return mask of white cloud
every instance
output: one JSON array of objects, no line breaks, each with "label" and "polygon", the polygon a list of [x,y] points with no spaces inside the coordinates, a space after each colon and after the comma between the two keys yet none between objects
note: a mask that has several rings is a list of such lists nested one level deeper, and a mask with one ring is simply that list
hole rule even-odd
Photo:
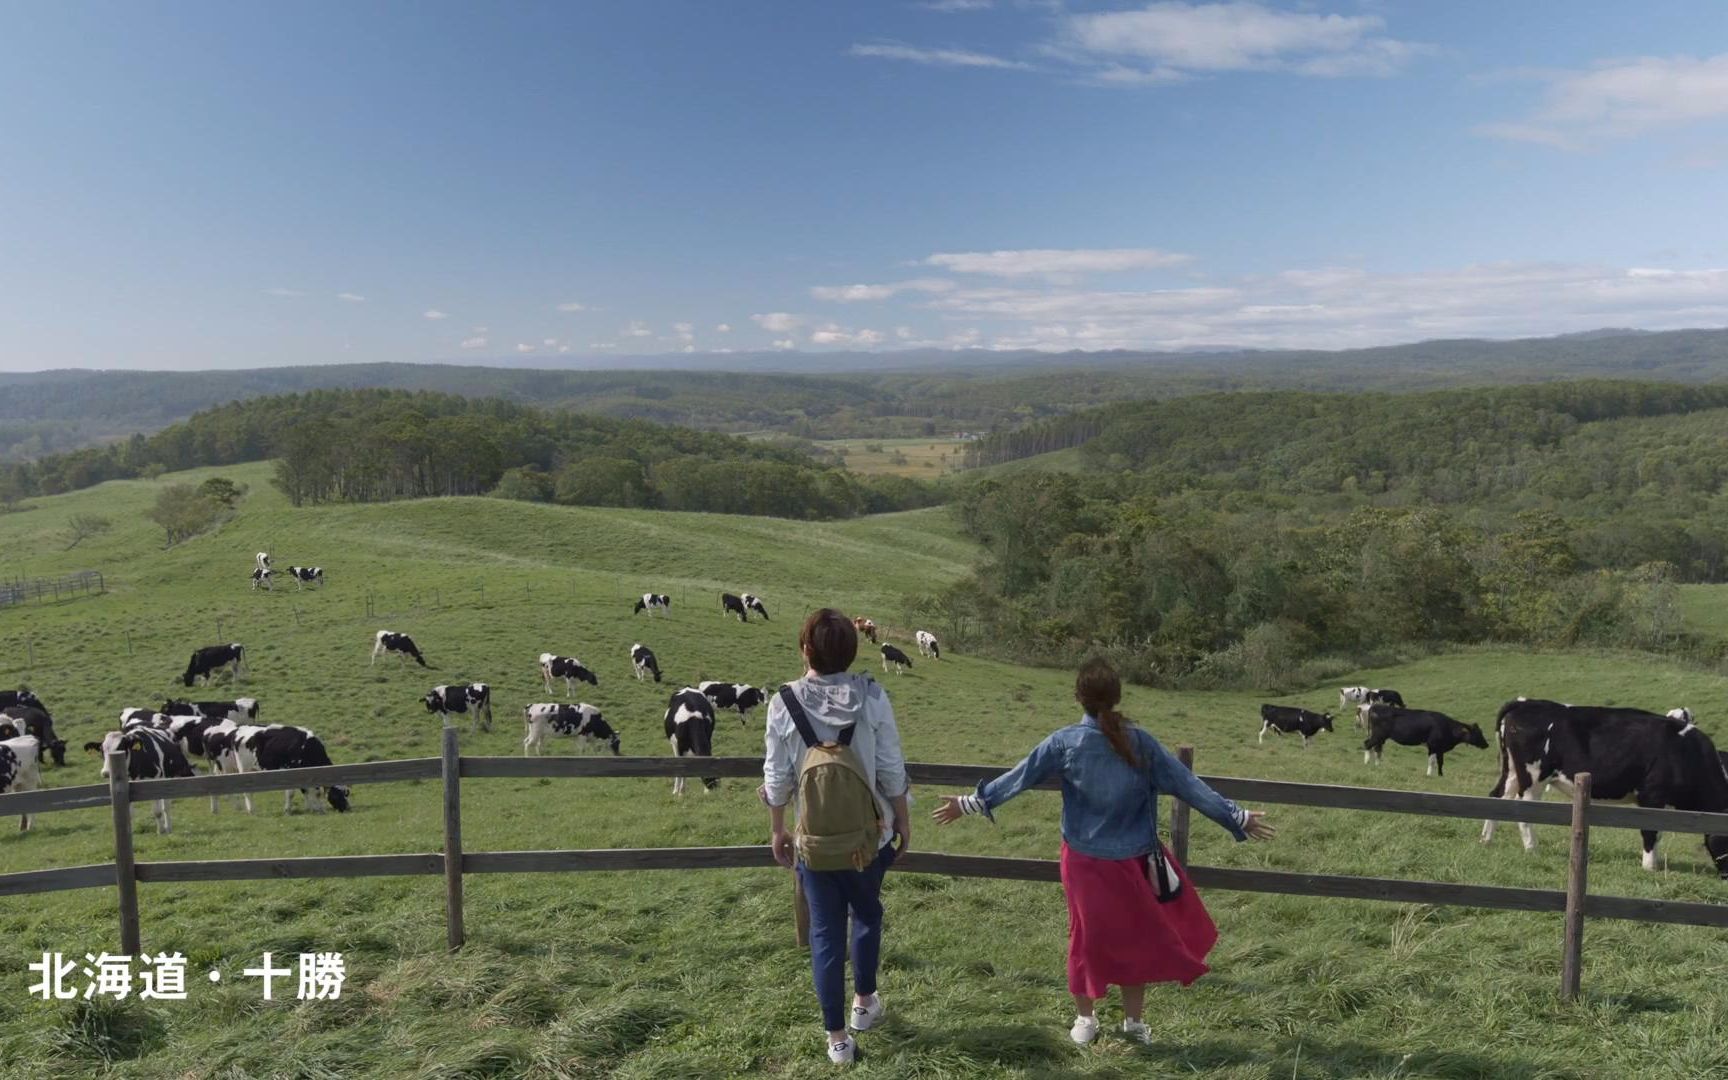
[{"label": "white cloud", "polygon": [[262,290],[265,295],[287,298],[300,297],[306,295],[302,291],[281,287],[274,287]]},{"label": "white cloud", "polygon": [[846,345],[867,347],[879,344],[884,340],[884,335],[878,331],[870,329],[853,330],[834,323],[826,323],[812,330],[809,336],[810,342],[815,345]]},{"label": "white cloud", "polygon": [[557,351],[561,354],[568,354],[571,350],[571,346],[567,345],[560,345]]},{"label": "white cloud", "polygon": [[449,317],[447,313],[436,309],[429,309],[423,312],[423,318],[436,321],[445,319]]},{"label": "white cloud", "polygon": [[476,349],[488,347],[488,339],[483,336],[475,336],[464,339],[460,344],[461,349]]},{"label": "white cloud", "polygon": [[884,300],[903,292],[941,293],[952,289],[956,286],[950,280],[935,278],[923,278],[876,285],[860,284],[841,286],[812,286],[810,292],[815,299],[833,302],[850,302]]},{"label": "white cloud", "polygon": [[551,338],[544,338],[541,344],[549,348],[556,347],[558,343],[557,339]]},{"label": "white cloud", "polygon": [[672,325],[674,339],[683,343],[687,346],[686,351],[690,351],[688,345],[694,340],[694,325],[689,322],[677,322]]},{"label": "white cloud", "polygon": [[345,292],[337,294],[337,300],[350,303],[362,303],[366,301],[366,297],[350,292]]},{"label": "white cloud", "polygon": [[653,336],[654,331],[649,325],[641,321],[633,321],[620,331],[621,336],[636,338]]},{"label": "white cloud", "polygon": [[732,328],[729,324],[723,323],[715,325],[714,332],[723,334],[731,332]]},{"label": "white cloud", "polygon": [[760,328],[771,333],[787,333],[801,325],[802,320],[799,316],[784,312],[774,312],[763,314],[754,314],[750,317]]},{"label": "white cloud", "polygon": [[1190,262],[1190,256],[1144,248],[1119,249],[1039,249],[931,254],[924,263],[956,272],[1011,277],[1039,276],[1054,279],[1072,279],[1081,275],[1164,268]]},{"label": "white cloud", "polygon": [[588,348],[591,350],[603,350],[612,349],[617,347],[617,342],[604,341],[602,342],[590,342]]},{"label": "white cloud", "polygon": [[994,5],[994,0],[927,0],[919,6],[931,11],[943,13],[956,13],[985,10],[989,9]]},{"label": "white cloud", "polygon": [[970,50],[953,48],[927,48],[892,43],[854,44],[849,51],[852,56],[896,60],[932,66],[1021,70],[1031,70],[1030,64]]},{"label": "white cloud", "polygon": [[515,347],[515,351],[520,354],[532,353],[536,350],[536,346],[526,343],[518,343]]},{"label": "white cloud", "polygon": [[896,337],[903,341],[912,339],[916,337],[916,333],[911,327],[905,326],[900,326],[895,329]]},{"label": "white cloud", "polygon": [[1728,118],[1728,52],[1708,57],[1644,57],[1606,61],[1586,70],[1518,73],[1545,83],[1539,104],[1523,119],[1480,125],[1476,133],[1504,140],[1529,142],[1565,149],[1579,149],[1599,140],[1630,137],[1661,129]]},{"label": "white cloud", "polygon": [[587,306],[583,303],[572,301],[568,301],[556,305],[556,311],[574,313],[588,310]]},{"label": "white cloud", "polygon": [[789,350],[796,348],[796,342],[791,339],[779,339],[772,342],[773,348],[781,350]]}]

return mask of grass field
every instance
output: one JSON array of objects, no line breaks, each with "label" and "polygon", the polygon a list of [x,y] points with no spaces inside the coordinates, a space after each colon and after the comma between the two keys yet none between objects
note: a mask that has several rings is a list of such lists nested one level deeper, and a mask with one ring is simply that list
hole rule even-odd
[{"label": "grass field", "polygon": [[[155,495],[153,482],[109,484],[0,517],[0,578],[99,567],[110,577],[110,595],[0,613],[0,687],[27,681],[45,698],[74,747],[109,727],[121,706],[161,704],[192,647],[225,638],[247,643],[263,718],[318,730],[339,762],[436,754],[439,724],[416,700],[433,683],[480,679],[495,687],[497,730],[463,736],[464,753],[520,753],[519,705],[545,699],[534,660],[543,649],[578,655],[600,674],[586,695],[622,733],[625,753],[659,754],[665,694],[700,677],[778,681],[798,674],[792,633],[803,610],[827,602],[899,626],[900,597],[962,575],[974,554],[941,510],[830,524],[559,508],[479,499],[291,510],[268,488],[264,467],[221,470],[253,486],[237,520],[169,551],[139,514]],[[775,871],[469,877],[467,947],[443,952],[442,885],[436,878],[141,886],[145,951],[182,950],[193,973],[220,966],[222,986],[192,980],[185,1003],[107,1005],[28,1001],[26,964],[44,951],[96,952],[116,942],[110,889],[0,900],[0,1073],[22,1077],[687,1076],[827,1074],[804,957],[791,943],[788,878]],[[883,988],[892,1019],[862,1040],[871,1076],[1521,1077],[1728,1077],[1728,940],[1712,930],[1594,921],[1587,928],[1583,1001],[1558,1004],[1558,917],[1222,893],[1206,897],[1223,931],[1211,976],[1149,995],[1155,1046],[1068,1044],[1062,895],[1054,886],[891,874]],[[746,782],[674,801],[668,780],[492,781],[464,784],[464,841],[469,850],[763,843],[766,817]],[[1564,835],[1549,828],[1532,856],[1517,850],[1515,830],[1483,849],[1473,822],[1272,807],[1282,835],[1270,845],[1241,845],[1197,821],[1196,863],[1557,888],[1563,882]],[[1723,735],[1724,681],[1644,657],[1470,650],[1348,676],[1484,725],[1515,694],[1695,709],[1705,729]],[[1479,794],[1493,783],[1492,753],[1461,749],[1432,780],[1418,751],[1389,748],[1383,768],[1366,768],[1347,724],[1306,752],[1292,739],[1255,744],[1257,697],[1131,689],[1124,707],[1170,744],[1195,744],[1201,772]],[[437,784],[361,786],[349,815],[288,814],[266,796],[252,816],[192,799],[176,804],[173,834],[158,837],[144,812],[134,836],[139,859],[437,851],[440,843]],[[888,681],[911,759],[1009,763],[1072,713],[1068,675],[955,656]],[[1727,892],[1694,837],[1666,838],[1661,872],[1639,871],[1635,833],[1597,834],[1593,891],[1720,902]],[[915,847],[985,854],[1055,855],[1058,799],[1035,792],[999,813],[999,826],[969,820],[940,833],[924,819],[938,791],[918,791]],[[0,831],[0,872],[110,859],[107,810],[43,815],[29,834]],[[238,971],[261,957],[313,949],[344,951],[350,978],[340,1002],[263,1001]],[[261,548],[278,562],[324,565],[325,591],[252,593],[245,576]],[[384,626],[413,633],[437,670],[366,665],[370,636]],[[773,623],[722,621],[715,595],[721,588],[763,595]],[[55,536],[71,513],[109,514],[118,527],[65,553]],[[639,639],[659,652],[669,686],[630,679],[625,650]],[[759,753],[760,712],[747,727],[722,718],[717,753]],[[670,618],[631,616],[631,597],[652,588],[675,597]],[[93,783],[98,765],[77,753],[49,784]],[[1335,705],[1335,690],[1320,687],[1286,701]]]},{"label": "grass field", "polygon": [[943,438],[904,438],[900,439],[845,439],[820,441],[816,444],[827,449],[844,453],[848,469],[863,474],[890,474],[922,479],[936,478],[957,469],[965,443],[959,440]]}]

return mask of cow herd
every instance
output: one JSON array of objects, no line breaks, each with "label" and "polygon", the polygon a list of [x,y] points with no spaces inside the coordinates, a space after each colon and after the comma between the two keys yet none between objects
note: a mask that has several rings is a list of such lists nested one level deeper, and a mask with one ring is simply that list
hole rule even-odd
[{"label": "cow herd", "polygon": [[[274,582],[277,572],[271,564],[271,558],[267,552],[258,552],[255,556],[255,564],[250,576],[252,589],[274,590]],[[310,586],[323,586],[325,582],[323,567],[309,566],[291,566],[286,569],[286,574],[295,584],[297,590]]]}]

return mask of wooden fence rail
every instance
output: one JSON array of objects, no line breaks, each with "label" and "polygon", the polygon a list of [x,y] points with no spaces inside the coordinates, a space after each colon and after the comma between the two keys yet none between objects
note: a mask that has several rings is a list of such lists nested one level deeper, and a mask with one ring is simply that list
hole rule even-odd
[{"label": "wooden fence rail", "polygon": [[[445,878],[447,945],[456,950],[464,943],[463,880],[468,874],[768,868],[776,865],[767,846],[467,852],[461,845],[461,780],[496,778],[760,777],[761,762],[756,758],[460,757],[456,727],[444,728],[441,756],[289,770],[140,781],[127,780],[124,754],[109,756],[110,783],[0,795],[0,817],[109,806],[113,818],[115,859],[109,863],[0,874],[0,896],[108,886],[117,887],[122,952],[135,955],[141,948],[138,883],[440,875]],[[1728,814],[1592,804],[1588,773],[1578,776],[1571,806],[1552,803],[1225,777],[1202,777],[1213,788],[1238,801],[1572,827],[1566,889],[1554,890],[1204,866],[1188,866],[1191,878],[1202,888],[1334,898],[1563,913],[1561,996],[1575,999],[1581,982],[1583,929],[1587,917],[1728,928],[1728,905],[1595,895],[1586,892],[1591,827],[1645,829],[1674,833],[1728,834]],[[152,800],[258,792],[325,785],[430,780],[441,780],[444,851],[432,853],[134,862],[132,804]],[[896,861],[896,872],[1047,882],[1060,880],[1056,861],[913,851]],[[1001,766],[913,763],[906,767],[914,783],[962,788],[1001,774]],[[1172,849],[1185,864],[1188,851],[1189,807],[1177,801],[1170,816]],[[1182,746],[1178,756],[1191,765],[1194,750]]]}]

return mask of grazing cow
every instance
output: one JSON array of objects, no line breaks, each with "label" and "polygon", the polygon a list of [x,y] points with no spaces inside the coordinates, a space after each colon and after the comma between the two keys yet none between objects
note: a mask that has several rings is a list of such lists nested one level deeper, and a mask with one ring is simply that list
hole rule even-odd
[{"label": "grazing cow", "polygon": [[881,651],[884,673],[888,671],[891,663],[896,674],[901,674],[904,670],[913,666],[911,659],[901,650],[890,644],[881,644]]},{"label": "grazing cow", "polygon": [[412,657],[421,667],[429,667],[428,663],[412,639],[408,635],[380,629],[375,635],[375,643],[371,656],[370,667],[381,654],[395,653],[401,661],[405,662],[408,657]]},{"label": "grazing cow", "polygon": [[122,708],[120,715],[120,727],[123,732],[143,728],[166,731],[170,729],[174,717],[167,713],[141,708]]},{"label": "grazing cow", "polygon": [[653,652],[640,643],[636,643],[631,647],[630,656],[636,678],[640,681],[648,674],[652,674],[653,680],[658,683],[662,681],[662,674]]},{"label": "grazing cow", "polygon": [[858,634],[866,638],[873,643],[878,643],[878,627],[872,620],[862,617],[855,617],[852,622]]},{"label": "grazing cow", "polygon": [[1320,731],[1330,732],[1334,730],[1332,724],[1333,717],[1331,713],[1316,713],[1302,708],[1263,704],[1261,708],[1262,725],[1257,742],[1263,743],[1265,735],[1269,730],[1280,736],[1286,733],[1297,732],[1301,733],[1304,750],[1308,747],[1312,737]]},{"label": "grazing cow", "polygon": [[1397,690],[1353,686],[1340,688],[1340,711],[1355,707],[1358,713],[1357,724],[1365,728],[1366,722],[1361,710],[1363,706],[1374,704],[1385,704],[1403,708],[1406,704]]},{"label": "grazing cow", "polygon": [[[106,733],[100,742],[86,742],[85,750],[98,753],[102,761],[101,775],[105,780],[111,776],[107,757],[116,750],[125,752],[128,778],[133,781],[187,777],[196,775],[175,738],[166,731],[148,727],[135,727],[129,730]],[[171,831],[168,799],[154,800],[153,811],[160,835]]]},{"label": "grazing cow", "polygon": [[222,667],[230,667],[234,681],[238,681],[244,670],[244,646],[238,643],[202,647],[192,654],[188,667],[181,680],[186,687],[192,687],[200,677],[208,683]]},{"label": "grazing cow", "polygon": [[25,688],[14,690],[0,690],[0,709],[16,706],[26,706],[45,710],[46,706],[41,701],[33,692]]},{"label": "grazing cow", "polygon": [[259,569],[269,569],[271,560],[269,554],[261,551],[256,553],[255,558],[255,567]]},{"label": "grazing cow", "polygon": [[[1578,773],[1591,773],[1593,801],[1634,800],[1638,806],[1709,812],[1728,812],[1728,762],[1705,733],[1689,721],[1630,708],[1574,706],[1538,699],[1519,699],[1503,705],[1497,715],[1501,770],[1491,797],[1538,801],[1548,786],[1558,785],[1569,792]],[[1704,843],[1721,877],[1728,878],[1728,835],[1708,835]],[[1644,869],[1655,870],[1658,832],[1642,830]],[[1525,849],[1534,849],[1534,834],[1527,822],[1518,824]],[[1495,822],[1485,821],[1481,841],[1492,841]]]},{"label": "grazing cow", "polygon": [[1488,745],[1479,725],[1462,723],[1438,712],[1407,709],[1379,703],[1368,706],[1365,715],[1370,737],[1364,742],[1364,763],[1379,764],[1384,743],[1389,740],[1402,745],[1426,745],[1429,755],[1427,776],[1443,775],[1444,754],[1461,744],[1486,749]]},{"label": "grazing cow", "polygon": [[[716,721],[714,707],[705,694],[695,687],[684,687],[672,695],[665,717],[665,732],[675,756],[684,757],[693,756],[712,757],[712,739]],[[686,777],[680,776],[674,779],[673,793],[676,797],[684,794]],[[718,778],[704,777],[702,781],[705,791],[711,791],[718,786]]]},{"label": "grazing cow", "polygon": [[171,699],[165,702],[158,711],[174,716],[194,715],[217,720],[228,719],[238,724],[257,720],[259,706],[256,698],[239,698],[228,701],[189,701],[182,699]]},{"label": "grazing cow", "polygon": [[[200,758],[207,764],[212,775],[222,773],[231,747],[223,737],[237,730],[238,726],[234,720],[225,717],[217,718],[195,712],[173,713],[168,731],[175,739],[189,762]],[[211,813],[219,812],[219,796],[211,795]],[[251,811],[250,796],[242,793],[241,800],[247,811]],[[234,762],[238,772],[238,760]]]},{"label": "grazing cow", "polygon": [[290,566],[286,571],[295,582],[298,589],[302,589],[305,585],[314,584],[321,587],[324,583],[324,573],[321,567],[310,567]]},{"label": "grazing cow", "polygon": [[[256,769],[268,771],[328,766],[333,764],[322,741],[311,730],[287,725],[272,725],[262,728],[241,728],[241,745]],[[326,798],[330,807],[341,813],[349,810],[351,789],[343,784],[300,788],[308,808],[323,814]],[[291,811],[294,788],[285,791],[284,814]]]},{"label": "grazing cow", "polygon": [[925,657],[940,660],[941,656],[940,643],[934,634],[924,630],[917,630],[915,636],[916,642],[921,655]]},{"label": "grazing cow", "polygon": [[705,681],[698,684],[698,688],[710,701],[716,709],[737,709],[741,725],[745,725],[748,710],[766,702],[770,691],[745,684],[729,684],[716,681]]},{"label": "grazing cow", "polygon": [[472,708],[478,729],[490,731],[492,720],[490,690],[488,684],[476,682],[464,685],[441,685],[435,687],[422,698],[427,711],[445,716],[452,714],[467,714]]},{"label": "grazing cow", "polygon": [[551,692],[553,678],[562,678],[566,684],[567,694],[575,694],[575,683],[584,682],[597,687],[598,683],[597,676],[583,665],[578,659],[560,656],[550,653],[541,653],[539,659],[546,691]]},{"label": "grazing cow", "polygon": [[721,613],[723,617],[729,614],[736,614],[741,622],[748,622],[747,610],[741,597],[728,593],[722,593],[720,598],[721,602]]},{"label": "grazing cow", "polygon": [[255,590],[262,587],[269,591],[273,591],[273,583],[274,571],[265,567],[260,567],[251,572],[252,588]]},{"label": "grazing cow", "polygon": [[[34,791],[40,787],[41,742],[31,735],[19,735],[0,739],[0,794]],[[27,831],[31,824],[31,815],[25,813],[21,818],[20,831]]]},{"label": "grazing cow", "polygon": [[621,754],[619,736],[604,719],[599,709],[586,703],[571,704],[544,703],[528,705],[524,710],[526,734],[523,745],[525,755],[532,749],[537,754],[541,753],[544,741],[548,734],[578,738],[584,746],[609,745],[614,756]]},{"label": "grazing cow", "polygon": [[770,620],[764,604],[761,599],[751,594],[747,593],[741,597],[745,608],[758,614],[765,622]]},{"label": "grazing cow", "polygon": [[29,734],[38,740],[43,756],[51,756],[56,766],[64,766],[66,743],[56,735],[51,716],[44,708],[18,705],[0,708],[0,722],[8,723],[14,728],[13,737]]},{"label": "grazing cow", "polygon": [[633,610],[633,614],[645,611],[651,616],[657,613],[664,614],[670,609],[670,596],[666,594],[645,593],[636,603]]}]

